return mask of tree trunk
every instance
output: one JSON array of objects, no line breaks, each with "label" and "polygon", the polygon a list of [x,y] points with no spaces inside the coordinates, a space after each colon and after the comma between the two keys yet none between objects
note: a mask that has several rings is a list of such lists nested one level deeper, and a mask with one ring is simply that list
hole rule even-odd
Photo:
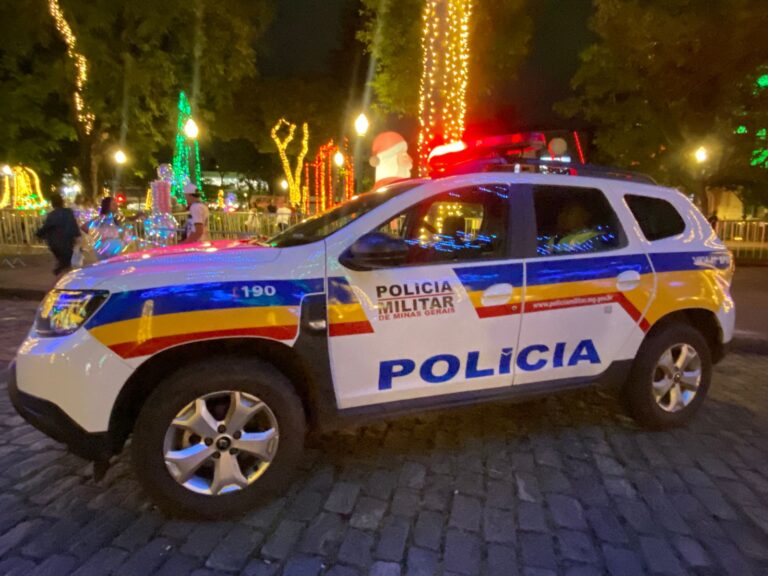
[{"label": "tree trunk", "polygon": [[96,187],[94,185],[93,169],[91,155],[92,157],[92,138],[84,133],[80,127],[78,131],[79,149],[78,166],[80,173],[80,177],[83,195],[86,200],[93,201],[95,198]]},{"label": "tree trunk", "polygon": [[709,195],[707,189],[707,185],[706,181],[702,181],[699,190],[698,194],[701,210],[705,217],[709,218],[711,214],[710,213],[710,200]]},{"label": "tree trunk", "polygon": [[101,156],[97,148],[97,143],[95,142],[91,142],[90,151],[90,169],[91,185],[93,192],[93,199],[98,200],[101,196],[99,172]]}]

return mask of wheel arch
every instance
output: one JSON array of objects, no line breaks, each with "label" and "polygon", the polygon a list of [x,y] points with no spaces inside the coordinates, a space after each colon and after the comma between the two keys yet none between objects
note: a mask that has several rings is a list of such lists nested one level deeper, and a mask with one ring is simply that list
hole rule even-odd
[{"label": "wheel arch", "polygon": [[713,364],[719,362],[725,354],[725,346],[723,342],[723,331],[717,316],[713,311],[703,308],[687,308],[667,314],[655,322],[646,335],[646,340],[663,328],[673,323],[686,323],[701,333],[709,346]]},{"label": "wheel arch", "polygon": [[277,341],[259,338],[228,338],[194,342],[170,348],[152,356],[145,361],[134,371],[121,390],[115,402],[110,416],[109,433],[113,452],[119,454],[132,431],[139,414],[147,399],[161,382],[192,359],[196,361],[217,356],[259,358],[272,365],[283,373],[292,383],[301,399],[306,414],[311,423],[313,415],[314,393],[313,377],[305,361],[292,347]]}]

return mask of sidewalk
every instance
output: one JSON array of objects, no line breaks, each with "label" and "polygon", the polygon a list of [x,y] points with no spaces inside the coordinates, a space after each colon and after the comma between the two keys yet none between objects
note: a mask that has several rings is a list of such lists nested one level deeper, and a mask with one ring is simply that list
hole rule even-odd
[{"label": "sidewalk", "polygon": [[28,249],[21,252],[0,252],[0,298],[19,298],[27,300],[40,300],[54,285],[57,279],[53,274],[54,260],[52,255],[46,250]]}]

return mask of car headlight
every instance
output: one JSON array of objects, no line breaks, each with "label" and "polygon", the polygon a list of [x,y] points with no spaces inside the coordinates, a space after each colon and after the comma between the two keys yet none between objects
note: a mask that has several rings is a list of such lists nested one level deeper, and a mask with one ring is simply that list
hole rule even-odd
[{"label": "car headlight", "polygon": [[35,331],[42,336],[61,336],[73,333],[88,320],[108,297],[108,292],[87,290],[54,290],[49,292],[39,307],[35,323]]}]

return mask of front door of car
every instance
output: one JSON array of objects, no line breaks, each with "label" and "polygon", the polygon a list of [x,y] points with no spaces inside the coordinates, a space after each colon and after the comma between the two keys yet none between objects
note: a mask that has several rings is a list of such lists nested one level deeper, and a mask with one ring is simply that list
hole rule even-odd
[{"label": "front door of car", "polygon": [[381,222],[345,244],[328,243],[328,269],[341,271],[328,278],[329,345],[337,402],[342,409],[511,386],[513,379],[513,355],[519,332],[523,277],[522,259],[510,259],[510,187],[505,185],[470,186],[438,193]]},{"label": "front door of car", "polygon": [[536,224],[535,257],[526,259],[526,292],[520,341],[516,362],[516,385],[538,382],[597,376],[607,370],[613,362],[633,358],[627,351],[638,349],[648,327],[644,317],[655,290],[655,279],[646,252],[624,232],[632,225],[627,221],[625,226],[603,192],[596,188],[561,186],[536,186],[532,189],[534,220]]}]

